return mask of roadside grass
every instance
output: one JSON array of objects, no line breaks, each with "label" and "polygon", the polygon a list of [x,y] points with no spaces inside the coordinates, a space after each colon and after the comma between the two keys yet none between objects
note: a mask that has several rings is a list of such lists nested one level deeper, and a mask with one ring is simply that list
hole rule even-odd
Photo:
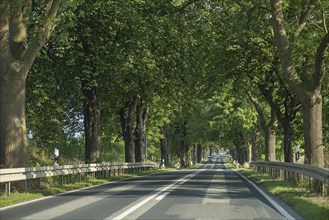
[{"label": "roadside grass", "polygon": [[242,174],[250,179],[252,179],[263,186],[269,191],[273,194],[277,196],[283,201],[291,207],[298,213],[306,220],[329,220],[329,196],[325,196],[317,195],[308,191],[304,188],[300,186],[297,186],[290,182],[286,182],[282,180],[273,178],[266,174],[262,174],[252,169],[239,169],[238,171]]},{"label": "roadside grass", "polygon": [[47,187],[43,189],[34,189],[32,188],[27,191],[23,192],[15,191],[8,195],[1,193],[0,196],[0,207],[3,207],[20,203],[40,198],[66,192],[96,185],[104,184],[110,182],[117,181],[129,178],[162,172],[168,171],[170,169],[155,169],[151,170],[132,174],[126,174],[118,176],[113,176],[106,179],[96,179],[88,178],[84,181],[66,184],[62,186],[58,186],[58,185],[54,183],[54,179],[50,178],[46,179],[45,182]]},{"label": "roadside grass", "polygon": [[233,164],[232,159],[231,157],[225,157],[224,160],[225,165],[227,169],[234,169],[237,167],[235,166],[237,165]]}]

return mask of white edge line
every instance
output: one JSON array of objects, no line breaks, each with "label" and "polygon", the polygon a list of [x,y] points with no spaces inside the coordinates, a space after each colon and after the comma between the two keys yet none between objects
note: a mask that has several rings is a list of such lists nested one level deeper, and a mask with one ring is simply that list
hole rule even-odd
[{"label": "white edge line", "polygon": [[295,218],[293,217],[275,201],[270,197],[262,190],[255,184],[244,176],[235,170],[232,170],[236,173],[246,181],[250,184],[266,199],[287,219],[290,220],[295,220]]},{"label": "white edge line", "polygon": [[194,172],[190,174],[189,174],[178,180],[174,181],[170,184],[164,187],[161,187],[155,190],[155,193],[145,198],[145,199],[126,210],[122,213],[114,217],[113,220],[121,220],[148,202],[153,199],[156,198],[156,199],[163,196],[164,197],[160,199],[162,199],[167,196],[170,192],[166,193],[168,192],[165,191],[176,185],[180,185],[178,184],[182,181],[185,182],[200,173],[200,171],[198,170]]},{"label": "white edge line", "polygon": [[158,196],[155,200],[159,201],[166,197],[170,192],[166,192]]},{"label": "white edge line", "polygon": [[127,210],[114,218],[112,219],[115,220],[120,220],[124,218],[132,212],[139,208],[154,198],[158,196],[162,192],[158,192],[156,193],[152,195],[151,195],[139,203],[138,203]]}]

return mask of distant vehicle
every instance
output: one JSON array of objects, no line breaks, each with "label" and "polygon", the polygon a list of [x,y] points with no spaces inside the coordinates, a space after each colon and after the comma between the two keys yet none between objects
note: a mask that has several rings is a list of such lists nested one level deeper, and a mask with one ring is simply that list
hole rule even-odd
[{"label": "distant vehicle", "polygon": [[207,158],[209,162],[212,162],[213,161],[213,157],[209,156],[207,157],[209,158]]}]

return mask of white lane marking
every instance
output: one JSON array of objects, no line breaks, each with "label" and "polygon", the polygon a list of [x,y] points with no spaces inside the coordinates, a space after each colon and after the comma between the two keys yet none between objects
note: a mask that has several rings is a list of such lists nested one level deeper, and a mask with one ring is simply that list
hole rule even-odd
[{"label": "white lane marking", "polygon": [[[120,220],[124,218],[132,212],[139,208],[154,198],[160,194],[160,192],[158,192],[154,194],[141,201],[142,202],[138,203],[121,214],[114,218],[112,219],[115,220]],[[108,219],[107,217],[106,219]]]},{"label": "white lane marking", "polygon": [[155,200],[159,201],[166,197],[170,192],[166,192],[162,194],[155,199]]},{"label": "white lane marking", "polygon": [[[198,170],[197,171],[182,178],[164,187],[161,187],[155,190],[155,193],[148,196],[146,196],[138,203],[134,205],[128,209],[117,216],[113,217],[113,215],[110,216],[105,219],[121,220],[148,202],[157,197],[159,197],[162,199],[166,197],[170,192],[169,190],[175,186],[175,188],[184,183],[201,172],[202,171]],[[117,213],[121,212],[122,209],[117,212]]]},{"label": "white lane marking", "polygon": [[238,172],[234,170],[235,174],[236,173],[250,184],[266,199],[281,213],[286,219],[290,220],[294,220],[296,219],[292,216],[284,209],[274,200],[270,197],[262,190],[255,184],[249,180],[241,174]]}]

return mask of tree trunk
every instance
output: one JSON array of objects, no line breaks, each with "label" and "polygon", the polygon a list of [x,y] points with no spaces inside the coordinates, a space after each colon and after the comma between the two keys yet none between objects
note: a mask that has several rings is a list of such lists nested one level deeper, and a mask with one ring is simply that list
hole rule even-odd
[{"label": "tree trunk", "polygon": [[243,160],[242,157],[243,159],[242,155],[243,157],[242,152],[242,148],[241,148],[237,146],[235,147],[236,151],[236,155],[238,163],[242,165],[243,164]]},{"label": "tree trunk", "polygon": [[191,166],[191,152],[189,151],[189,147],[186,143],[185,145],[185,168],[187,168]]},{"label": "tree trunk", "polygon": [[196,149],[195,145],[193,145],[192,150],[192,164],[195,165],[196,163]]},{"label": "tree trunk", "polygon": [[170,165],[170,146],[169,139],[164,126],[161,130],[161,134],[163,135],[163,138],[160,139],[161,153],[161,160],[164,160],[164,163],[165,167],[169,167]]},{"label": "tree trunk", "polygon": [[182,139],[179,143],[179,152],[180,164],[180,168],[186,168],[185,163],[185,141],[183,140]]},{"label": "tree trunk", "polygon": [[329,45],[329,31],[324,35],[317,49],[315,57],[314,71],[307,81],[302,81],[297,72],[293,57],[294,47],[303,29],[305,28],[310,16],[310,12],[317,1],[306,1],[307,4],[301,12],[299,27],[291,34],[292,44],[289,41],[285,25],[286,25],[283,12],[283,0],[271,0],[272,25],[274,32],[275,42],[279,56],[283,72],[286,80],[289,86],[296,95],[302,105],[305,148],[305,163],[311,164],[317,166],[324,167],[324,160],[322,128],[322,103],[321,88],[325,72],[325,57],[327,49]]},{"label": "tree trunk", "polygon": [[21,167],[27,166],[27,141],[26,132],[25,109],[26,80],[25,77],[26,73],[22,70],[17,72],[11,68],[7,70],[1,66],[0,93],[0,123],[1,133],[0,139],[1,149],[1,157],[0,166],[8,168]]},{"label": "tree trunk", "polygon": [[249,164],[252,160],[252,143],[251,142],[247,142],[247,146],[246,153],[247,154],[246,159]]},{"label": "tree trunk", "polygon": [[323,167],[324,165],[323,143],[322,136],[322,99],[321,94],[317,94],[306,98],[305,104],[303,107],[304,130],[305,148],[305,163]]},{"label": "tree trunk", "polygon": [[293,127],[292,123],[285,121],[285,123],[282,123],[284,135],[284,162],[292,162],[294,161],[293,148],[293,136],[294,132],[293,131]]},{"label": "tree trunk", "polygon": [[260,139],[261,135],[260,131],[256,130],[252,138],[252,161],[259,161],[260,157]]},{"label": "tree trunk", "polygon": [[254,97],[253,98],[249,92],[248,94],[249,98],[252,102],[259,116],[260,122],[260,126],[264,133],[265,143],[265,159],[268,161],[274,161],[276,160],[275,149],[275,132],[276,116],[275,112],[273,108],[271,108],[271,117],[269,121],[267,123],[265,115],[258,102]]},{"label": "tree trunk", "polygon": [[200,163],[202,159],[202,146],[203,145],[199,144],[197,146],[197,163]]},{"label": "tree trunk", "polygon": [[135,162],[135,152],[134,137],[133,133],[134,121],[134,115],[136,107],[136,98],[134,98],[134,99],[128,102],[125,107],[121,109],[120,113],[120,117],[122,130],[122,134],[125,144],[125,162]]},{"label": "tree trunk", "polygon": [[145,154],[145,131],[148,109],[143,102],[144,101],[140,98],[136,105],[136,123],[134,135],[135,139],[135,161],[138,162],[144,162]]},{"label": "tree trunk", "polygon": [[238,161],[238,153],[236,148],[232,149],[234,150],[230,150],[230,154],[232,155],[232,159],[235,161]]},{"label": "tree trunk", "polygon": [[42,7],[40,4],[40,14],[45,17],[39,20],[35,14],[38,24],[34,23],[35,27],[34,31],[37,33],[31,40],[31,44],[27,45],[27,29],[24,22],[29,18],[30,14],[26,14],[31,6],[30,1],[1,1],[0,8],[0,155],[0,167],[16,167],[27,166],[27,145],[25,113],[26,81],[28,73],[39,51],[47,41],[51,34],[55,23],[53,20],[56,16],[61,2],[60,0],[48,1]]},{"label": "tree trunk", "polygon": [[[273,68],[268,75],[268,79],[266,83],[268,83],[268,81],[272,82],[270,87],[266,86],[262,84],[257,84],[260,90],[266,99],[268,103],[271,107],[272,111],[274,111],[279,123],[282,127],[284,132],[284,143],[283,147],[284,151],[284,162],[293,162],[293,148],[292,150],[294,132],[293,131],[294,122],[296,118],[297,110],[298,112],[300,108],[300,104],[298,101],[296,96],[287,88],[284,81],[278,72],[276,67],[277,63],[276,58],[273,62]],[[277,75],[280,88],[286,95],[285,100],[284,98],[283,104],[284,108],[283,109],[279,103],[274,99],[273,95],[274,83],[275,85],[274,78],[274,74]]]},{"label": "tree trunk", "polygon": [[268,161],[274,161],[276,160],[275,149],[275,131],[274,126],[266,126],[266,129],[264,130],[265,142],[265,160]]},{"label": "tree trunk", "polygon": [[97,161],[100,155],[100,150],[99,146],[100,142],[100,134],[99,136],[100,128],[100,116],[101,108],[98,96],[98,90],[97,86],[90,86],[88,82],[82,82],[82,89],[84,97],[83,101],[84,117],[85,142],[85,163],[93,163]]},{"label": "tree trunk", "polygon": [[202,155],[202,159],[203,159],[207,158],[208,154],[208,148],[207,147],[203,147]]}]

